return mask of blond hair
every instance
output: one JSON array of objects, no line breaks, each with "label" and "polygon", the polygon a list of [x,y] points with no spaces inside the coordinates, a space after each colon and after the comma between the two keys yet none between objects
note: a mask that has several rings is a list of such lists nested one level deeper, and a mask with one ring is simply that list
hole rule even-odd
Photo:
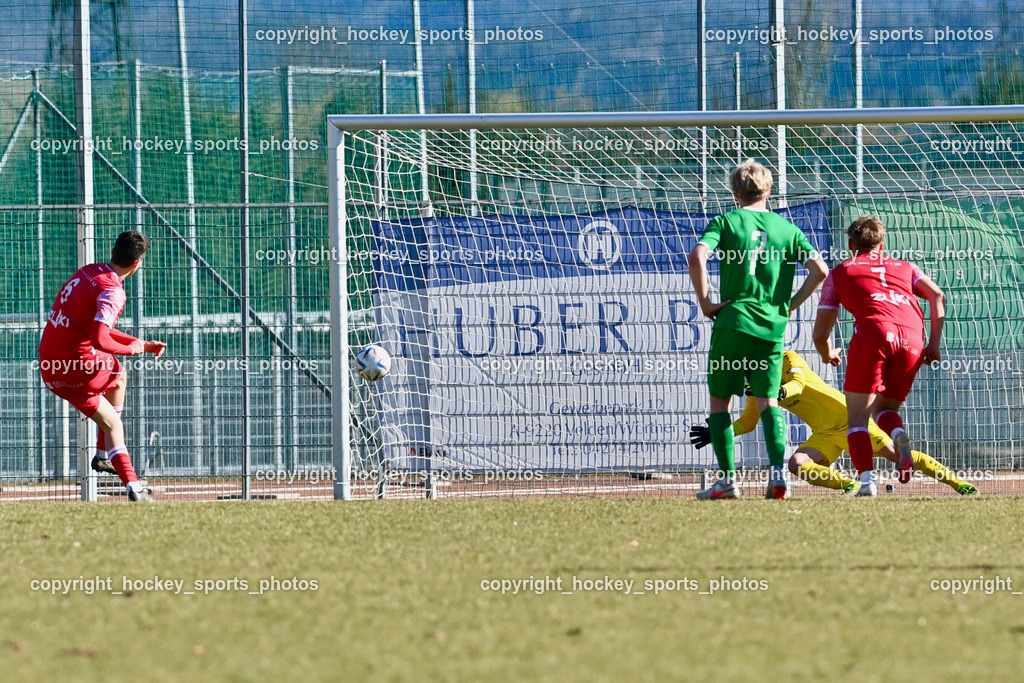
[{"label": "blond hair", "polygon": [[730,185],[733,192],[742,202],[750,204],[768,198],[773,184],[773,177],[771,173],[766,167],[752,159],[748,159],[735,167],[730,174]]},{"label": "blond hair", "polygon": [[861,215],[849,227],[847,231],[851,246],[859,250],[871,250],[882,243],[886,233],[886,229],[880,218],[875,216]]}]

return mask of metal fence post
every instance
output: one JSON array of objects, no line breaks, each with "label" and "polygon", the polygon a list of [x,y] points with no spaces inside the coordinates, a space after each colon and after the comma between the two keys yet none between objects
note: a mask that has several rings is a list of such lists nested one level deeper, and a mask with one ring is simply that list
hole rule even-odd
[{"label": "metal fence post", "polygon": [[[76,0],[75,11],[75,91],[78,151],[77,178],[78,227],[77,231],[78,249],[78,268],[94,262],[95,242],[93,168],[93,146],[91,61],[90,0]],[[78,470],[81,500],[97,501],[96,478],[89,465],[92,451],[96,442],[96,425],[89,419],[80,415],[78,422],[79,429]]]}]

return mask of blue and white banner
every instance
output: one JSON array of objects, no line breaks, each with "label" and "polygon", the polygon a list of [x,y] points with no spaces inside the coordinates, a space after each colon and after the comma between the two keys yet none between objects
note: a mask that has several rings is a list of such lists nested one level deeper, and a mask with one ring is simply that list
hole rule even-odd
[{"label": "blue and white banner", "polygon": [[[396,469],[430,467],[460,470],[543,471],[638,470],[697,466],[715,462],[709,448],[699,454],[688,442],[689,425],[702,422],[708,413],[706,371],[710,324],[699,313],[686,265],[686,257],[713,215],[626,208],[579,216],[504,216],[421,219],[375,223],[376,310],[379,342],[395,357],[392,375],[381,382],[379,414],[387,458]],[[827,252],[831,245],[825,203],[815,202],[779,211],[803,229],[817,248]],[[814,306],[808,302],[794,317],[786,337],[797,348],[809,349]],[[739,459],[763,460],[763,454],[741,447]],[[712,285],[717,286],[717,262],[710,262]]]}]

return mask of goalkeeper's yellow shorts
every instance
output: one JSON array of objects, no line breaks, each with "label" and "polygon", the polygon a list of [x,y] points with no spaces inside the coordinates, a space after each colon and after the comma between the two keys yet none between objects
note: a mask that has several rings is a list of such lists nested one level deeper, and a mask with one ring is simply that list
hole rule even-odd
[{"label": "goalkeeper's yellow shorts", "polygon": [[[821,452],[827,460],[829,465],[833,464],[848,447],[846,431],[836,430],[829,430],[815,433],[796,450],[800,451],[806,448],[812,448]],[[873,447],[873,452],[876,454],[891,443],[891,439],[871,420],[868,427]]]}]

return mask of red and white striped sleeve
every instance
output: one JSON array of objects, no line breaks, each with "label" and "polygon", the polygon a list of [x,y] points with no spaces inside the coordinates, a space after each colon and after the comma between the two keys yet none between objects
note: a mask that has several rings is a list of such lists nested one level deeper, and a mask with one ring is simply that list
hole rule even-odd
[{"label": "red and white striped sleeve", "polygon": [[840,302],[835,287],[833,276],[834,270],[830,270],[822,286],[821,295],[818,305],[818,309],[838,310],[840,307]]}]

